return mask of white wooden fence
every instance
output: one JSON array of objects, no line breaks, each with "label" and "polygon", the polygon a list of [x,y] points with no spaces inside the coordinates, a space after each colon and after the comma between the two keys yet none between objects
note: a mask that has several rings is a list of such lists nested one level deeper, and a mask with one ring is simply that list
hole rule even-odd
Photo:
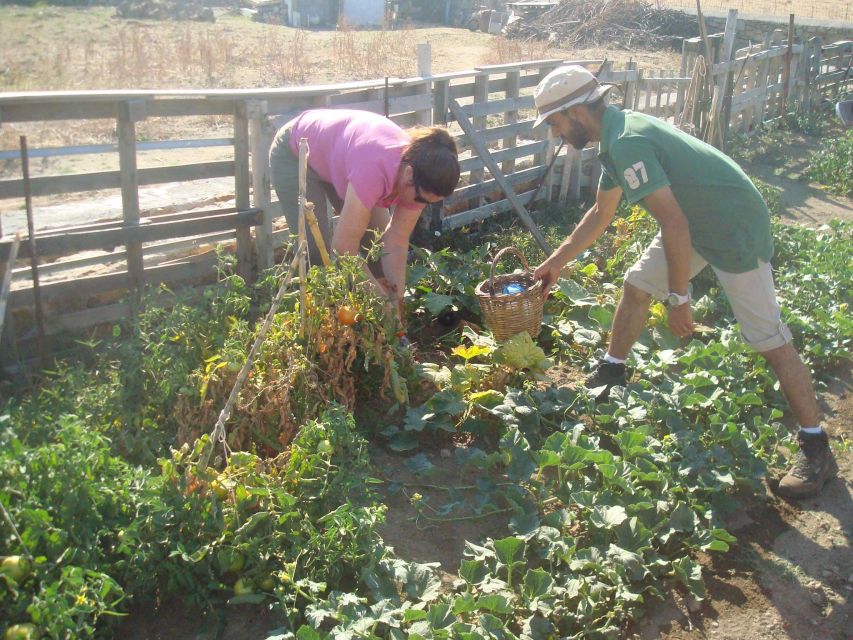
[{"label": "white wooden fence", "polygon": [[[462,183],[430,223],[437,229],[451,230],[511,210],[511,206],[455,122],[448,121],[448,100],[458,100],[522,201],[527,206],[556,147],[544,127],[533,131],[533,90],[543,76],[566,60],[544,60],[485,67],[454,73],[430,75],[428,52],[420,47],[420,77],[281,89],[237,91],[125,91],[0,94],[0,123],[42,123],[56,127],[73,120],[107,119],[115,122],[117,143],[31,150],[32,157],[113,151],[118,154],[119,170],[36,177],[29,182],[32,197],[115,189],[121,194],[123,218],[68,228],[59,220],[37,235],[36,248],[43,272],[50,272],[53,281],[41,284],[40,294],[46,315],[46,334],[56,337],[116,321],[132,313],[134,293],[144,285],[162,283],[172,287],[209,281],[214,274],[214,252],[155,260],[157,255],[208,242],[230,241],[237,256],[239,272],[249,278],[273,264],[275,248],[285,241],[278,204],[271,201],[268,150],[277,126],[306,108],[350,106],[386,114],[403,127],[418,124],[445,124],[457,135],[463,173]],[[747,131],[780,114],[785,68],[790,68],[787,108],[812,108],[819,100],[849,89],[850,41],[822,47],[817,40],[787,48],[776,33],[759,46],[738,51],[728,60],[714,59],[711,85],[728,86],[724,112],[731,129]],[[621,70],[605,64],[601,78],[621,84],[624,106],[678,122],[685,108],[696,58],[705,45],[697,39],[686,41],[679,71],[640,70],[635,63]],[[234,207],[153,216],[140,209],[139,187],[213,178],[233,179]],[[15,282],[8,301],[11,322],[6,322],[0,364],[9,364],[15,345],[25,354],[32,351],[34,294],[29,268],[30,246],[22,242],[13,273]],[[139,142],[136,125],[147,118],[177,119],[189,116],[213,116],[230,119],[233,134],[227,138],[187,141]],[[568,149],[558,157],[539,198],[567,200],[580,198],[581,189],[597,183],[598,170],[594,148],[579,151]],[[213,145],[231,147],[232,159],[138,169],[140,149]],[[21,178],[0,179],[0,207],[19,206],[26,192]],[[708,95],[698,95],[694,119],[698,132],[707,120],[711,102]],[[14,238],[0,238],[0,272],[8,260]],[[113,272],[80,276],[81,268],[113,264]],[[714,51],[720,52],[721,33],[709,38]],[[602,60],[574,61],[597,70]],[[14,149],[0,150],[0,159],[14,157]],[[62,263],[45,262],[64,256]]]}]

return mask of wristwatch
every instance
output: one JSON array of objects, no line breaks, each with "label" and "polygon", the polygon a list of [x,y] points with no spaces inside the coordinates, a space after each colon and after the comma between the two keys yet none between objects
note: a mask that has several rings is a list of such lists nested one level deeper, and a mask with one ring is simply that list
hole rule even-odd
[{"label": "wristwatch", "polygon": [[676,307],[690,302],[691,298],[689,293],[689,291],[687,295],[683,295],[676,293],[670,292],[665,299],[666,305],[670,307]]}]

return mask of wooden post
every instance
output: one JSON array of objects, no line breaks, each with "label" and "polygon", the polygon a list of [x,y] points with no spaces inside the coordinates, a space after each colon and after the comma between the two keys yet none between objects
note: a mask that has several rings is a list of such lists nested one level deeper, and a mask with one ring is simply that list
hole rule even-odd
[{"label": "wooden post", "polygon": [[[479,73],[475,76],[474,87],[474,93],[473,104],[483,103],[488,101],[488,87],[489,77],[488,73]],[[470,171],[470,184],[476,184],[483,181],[484,174],[484,170],[481,168]],[[487,123],[487,119],[484,115],[472,119],[474,130],[479,131],[485,128]],[[485,202],[484,196],[480,196],[471,201],[468,205],[472,208],[480,206]],[[453,100],[449,99],[449,103],[452,109]],[[475,143],[472,138],[471,143]]]},{"label": "wooden post", "polygon": [[15,236],[6,265],[0,277],[0,336],[2,336],[5,319],[8,296],[11,288],[12,274],[20,243],[20,235],[18,232]]},{"label": "wooden post", "polygon": [[472,145],[504,192],[519,217],[531,232],[539,245],[546,255],[550,255],[551,249],[541,231],[535,223],[515,193],[512,186],[505,178],[497,164],[492,158],[488,148],[480,139],[478,133],[474,128],[457,102],[451,98],[449,105],[454,116],[466,135],[470,138]]},{"label": "wooden post", "polygon": [[[28,237],[33,288],[34,303],[37,333],[37,346],[42,366],[46,368],[48,364],[45,340],[44,313],[42,303],[38,270],[38,256],[35,236],[31,193],[27,144],[26,136],[20,136],[20,143],[26,213],[27,217]],[[11,274],[11,264],[9,270]]]},{"label": "wooden post", "polygon": [[[121,194],[124,225],[128,227],[138,226],[140,217],[138,186],[137,159],[135,123],[144,119],[144,102],[135,100],[119,102],[118,125],[118,138]],[[133,301],[138,302],[141,295],[141,287],[144,283],[144,269],[141,242],[135,241],[126,244],[127,266],[131,286],[134,290]]]},{"label": "wooden post", "polygon": [[[506,92],[505,97],[508,99],[517,99],[520,94],[520,71],[516,70],[507,72],[506,81]],[[517,108],[504,113],[504,124],[509,125],[518,123],[519,118]],[[504,160],[501,168],[504,174],[512,174],[515,170],[515,159]],[[511,135],[504,138],[501,145],[505,149],[514,147],[517,143],[518,138],[517,135]]]},{"label": "wooden post", "polygon": [[259,272],[272,267],[274,263],[273,256],[272,221],[274,217],[271,203],[270,186],[269,151],[273,137],[268,130],[267,107],[266,101],[252,100],[247,103],[247,115],[250,125],[251,168],[252,172],[252,189],[254,200],[254,207],[263,210],[262,223],[256,229],[256,243]]},{"label": "wooden post", "polygon": [[[431,47],[430,43],[419,43],[417,46],[418,76],[422,78],[429,78],[432,76],[431,55]],[[429,126],[433,124],[433,119],[432,109],[426,109],[417,112],[418,123],[425,126]],[[430,80],[426,80],[420,92],[428,95],[432,95],[432,84]]]},{"label": "wooden post", "polygon": [[636,80],[630,79],[632,74],[636,74],[638,66],[637,61],[630,60],[626,67],[626,80],[623,84],[623,108],[628,109],[632,109],[633,107],[634,94],[636,90]]},{"label": "wooden post", "polygon": [[[727,88],[732,80],[732,70],[730,69],[724,73],[719,74],[716,80],[713,103],[714,107],[710,118],[709,127],[708,141],[722,150],[725,146],[725,135],[723,131],[727,131],[727,123],[721,123],[721,115],[726,112],[725,104],[726,100]],[[738,11],[734,9],[729,9],[727,16],[721,52],[718,60],[727,64],[731,64],[733,48],[736,32]],[[732,97],[728,96],[729,102]]]},{"label": "wooden post", "polygon": [[790,86],[791,65],[793,44],[794,28],[794,24],[795,14],[789,14],[789,18],[787,38],[787,47],[785,57],[785,61],[783,85],[783,93],[781,103],[781,112],[780,114],[783,118],[787,113],[787,109]]},{"label": "wooden post", "polygon": [[449,80],[437,80],[433,82],[433,123],[436,125],[447,125],[447,114],[448,108],[447,104],[449,93]]},{"label": "wooden post", "polygon": [[[249,126],[245,101],[237,101],[235,105],[234,122],[235,195],[235,204],[238,211],[243,211],[249,209],[251,205],[250,197],[251,183],[249,159]],[[237,272],[245,281],[249,282],[253,279],[252,258],[252,242],[250,225],[239,225],[236,229],[236,242]]]}]

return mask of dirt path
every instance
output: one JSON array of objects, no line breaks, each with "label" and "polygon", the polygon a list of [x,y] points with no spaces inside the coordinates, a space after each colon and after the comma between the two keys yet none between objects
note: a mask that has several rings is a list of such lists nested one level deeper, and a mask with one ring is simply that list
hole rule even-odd
[{"label": "dirt path", "polygon": [[853,637],[853,463],[850,446],[853,435],[853,389],[849,365],[823,394],[827,428],[833,436],[840,468],[839,478],[828,484],[818,497],[795,503],[781,500],[768,489],[765,494],[751,499],[730,523],[730,532],[739,538],[737,547],[724,558],[707,561],[705,574],[709,599],[700,605],[687,602],[672,594],[665,602],[654,605],[630,637],[639,639],[694,640],[709,638],[780,640],[848,640]]}]

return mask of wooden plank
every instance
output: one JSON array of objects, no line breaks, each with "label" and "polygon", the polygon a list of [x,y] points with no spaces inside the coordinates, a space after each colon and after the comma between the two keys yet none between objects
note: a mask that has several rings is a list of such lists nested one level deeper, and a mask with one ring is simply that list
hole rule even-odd
[{"label": "wooden plank", "polygon": [[[417,75],[426,78],[432,75],[432,53],[430,43],[417,43]],[[432,124],[432,110],[433,106],[432,97],[432,83],[428,81],[421,85],[418,89],[426,99],[427,105],[423,109],[419,110],[417,116],[420,125],[429,126]]]},{"label": "wooden plank", "polygon": [[[107,171],[63,176],[37,177],[30,180],[31,193],[33,197],[116,188],[120,188],[120,171]],[[12,179],[0,181],[0,199],[17,198],[23,197],[23,179]]]},{"label": "wooden plank", "polygon": [[562,159],[560,179],[559,202],[563,203],[567,200],[573,165],[573,153],[574,149],[570,144]]},{"label": "wooden plank", "polygon": [[[474,103],[488,101],[488,75],[484,73],[479,73],[475,78],[474,91]],[[476,148],[476,142],[470,132],[465,130],[465,125],[468,123],[467,118],[461,111],[461,106],[458,114],[455,108],[459,104],[454,100],[450,100],[449,105],[456,119],[468,136],[469,142]],[[482,161],[470,164],[470,182],[475,183],[479,182],[483,179],[484,173],[482,168],[483,166]],[[478,130],[485,129],[487,123],[485,115],[474,118],[472,124],[473,130]],[[470,201],[469,206],[474,207],[483,204],[482,198]],[[482,155],[482,149],[477,150],[478,155]]]},{"label": "wooden plank", "polygon": [[[464,113],[470,118],[479,118],[491,115],[504,113],[521,109],[535,109],[533,95],[484,102],[478,102],[468,105],[462,107]],[[517,85],[514,91],[518,91]]]},{"label": "wooden plank", "polygon": [[[137,151],[193,149],[203,148],[233,146],[233,138],[205,138],[200,139],[166,140],[141,142],[137,142]],[[95,144],[91,145],[77,145],[57,147],[49,147],[37,149],[30,149],[29,158],[49,158],[69,156],[114,153],[118,152],[118,144]],[[18,151],[0,151],[0,160],[16,160],[18,156]]]},{"label": "wooden plank", "polygon": [[146,100],[146,110],[149,117],[175,117],[198,116],[230,116],[234,113],[235,105],[243,101],[237,98],[215,99],[211,98],[203,99],[174,99]]},{"label": "wooden plank", "polygon": [[[491,158],[497,162],[513,159],[517,160],[521,158],[533,155],[540,155],[544,153],[548,144],[548,140],[544,140],[530,143],[522,144],[512,148],[499,150],[491,152]],[[460,161],[460,169],[463,173],[469,171],[473,174],[477,170],[481,171],[484,166],[488,166],[486,162],[479,156],[475,156]],[[472,177],[471,182],[479,182],[482,178],[475,181]]]},{"label": "wooden plank", "polygon": [[138,170],[138,186],[145,186],[208,179],[222,177],[233,177],[235,173],[235,161],[227,160],[225,161],[216,161],[191,164],[148,168]]},{"label": "wooden plank", "polygon": [[[389,115],[417,112],[427,110],[431,110],[433,105],[431,94],[422,93],[417,95],[401,97],[395,97],[389,98],[388,104],[389,108]],[[334,108],[349,108],[363,110],[384,115],[385,105],[384,98],[369,100],[334,104]]]},{"label": "wooden plank", "polygon": [[38,122],[42,121],[47,122],[61,120],[75,120],[114,119],[117,114],[118,104],[116,101],[91,104],[82,103],[65,105],[59,104],[47,104],[36,102],[34,97],[29,103],[19,104],[4,104],[0,94],[0,107],[2,111],[4,123]]},{"label": "wooden plank", "polygon": [[[130,289],[131,279],[126,271],[110,274],[77,278],[72,281],[60,281],[41,284],[41,294],[46,304],[59,305],[70,302],[78,302],[89,297],[103,295],[116,292],[125,292]],[[165,284],[169,286],[176,286],[203,278],[212,281],[216,275],[215,265],[218,259],[215,252],[211,251],[204,254],[187,258],[173,264],[151,267],[145,270],[145,284]],[[33,303],[32,287],[13,290],[10,295],[9,304],[10,309],[30,308]]]},{"label": "wooden plank", "polygon": [[[122,187],[121,170],[57,176],[47,176],[32,178],[30,182],[33,197],[74,193],[111,189],[118,189]],[[164,167],[156,167],[136,170],[137,185],[142,186],[220,177],[229,177],[234,175],[234,161],[219,161]],[[0,181],[0,199],[19,198],[23,195],[23,182],[20,178]]]},{"label": "wooden plank", "polygon": [[[636,61],[631,60],[628,64],[628,70],[632,73],[623,82],[622,88],[623,102],[623,109],[629,109],[633,107],[634,94],[637,89],[637,80],[638,76],[637,69],[638,66]],[[562,195],[561,200],[565,200],[565,195]]]},{"label": "wooden plank", "polygon": [[[501,191],[501,185],[493,178],[478,183],[458,188],[453,195],[443,201],[445,206],[449,207],[456,203],[470,198],[477,197],[491,193]],[[544,167],[540,166],[536,166],[509,174],[505,174],[505,178],[510,184],[515,185],[526,182],[531,182],[540,178],[544,171]]]},{"label": "wooden plank", "polygon": [[[249,124],[245,102],[240,102],[234,105],[233,121],[234,131],[234,161],[235,203],[238,210],[248,210],[251,206],[250,193],[251,185],[249,151]],[[236,243],[237,273],[248,282],[252,280],[252,242],[250,224],[240,224],[236,226]]]},{"label": "wooden plank", "polygon": [[498,166],[492,158],[488,149],[479,142],[475,129],[462,112],[460,107],[455,100],[451,100],[449,104],[451,109],[463,130],[472,140],[478,152],[495,179],[498,181],[519,217],[528,228],[540,247],[546,255],[550,255],[551,249],[541,232],[529,215],[523,205],[518,199],[511,186],[505,179]]},{"label": "wooden plank", "polygon": [[3,336],[3,329],[5,322],[7,302],[11,287],[12,274],[20,245],[20,238],[17,233],[12,243],[7,259],[1,260],[6,264],[0,274],[0,336]]},{"label": "wooden plank", "polygon": [[[134,226],[139,224],[140,214],[138,191],[139,187],[137,169],[135,120],[133,112],[133,107],[131,101],[126,101],[119,104],[118,133],[120,176],[120,183],[123,217],[125,226]],[[143,265],[141,245],[137,240],[126,244],[127,258],[127,265],[132,288],[137,289],[142,285],[144,265]]]},{"label": "wooden plank", "polygon": [[[174,260],[176,256],[184,256],[205,246],[221,245],[234,246],[236,234],[234,230],[228,230],[223,232],[204,234],[176,240],[159,241],[143,247],[143,253],[144,261],[149,264],[158,264]],[[87,254],[73,254],[65,259],[40,264],[39,273],[45,276],[68,277],[71,271],[93,267],[108,267],[126,262],[126,252],[122,249],[116,249],[108,253],[99,252],[95,255]],[[18,268],[13,273],[13,278],[18,279],[24,275],[24,269]],[[153,263],[153,257],[158,257],[159,261]]]},{"label": "wooden plank", "polygon": [[633,103],[630,108],[635,111],[640,111],[640,104],[641,96],[644,86],[644,74],[642,70],[638,70],[638,78],[636,84],[636,91],[635,91]]},{"label": "wooden plank", "polygon": [[[479,132],[482,141],[488,143],[504,139],[508,137],[514,137],[523,136],[525,140],[533,140],[532,129],[533,120],[526,120],[515,124],[501,125],[483,130]],[[467,142],[467,138],[463,135],[459,135],[456,139],[457,146],[460,152],[472,149],[472,146]]]},{"label": "wooden plank", "polygon": [[[150,242],[154,242],[233,230],[241,226],[256,226],[262,222],[262,212],[256,208],[245,211],[211,215],[206,212],[195,212],[196,217],[178,220],[160,221],[156,219],[127,224],[120,228],[113,228],[37,236],[40,257],[51,257],[71,255],[77,252],[95,250],[111,251],[117,246],[132,246]],[[8,256],[13,240],[1,240],[0,245],[0,261]],[[28,246],[22,246],[19,257],[26,258],[30,256]]]},{"label": "wooden plank", "polygon": [[256,228],[256,246],[259,272],[265,270],[273,266],[272,219],[282,214],[280,210],[274,212],[271,202],[271,181],[269,163],[269,151],[275,132],[270,130],[271,126],[267,118],[266,105],[263,101],[252,101],[247,104],[247,113],[250,123],[250,138],[253,194],[253,206],[263,212],[262,223]]},{"label": "wooden plank", "polygon": [[[520,94],[520,71],[511,71],[507,73],[507,81],[506,98],[509,100],[516,100]],[[505,111],[503,115],[504,126],[512,126],[517,124],[519,119],[518,108],[512,108]],[[518,140],[517,135],[512,134],[502,138],[502,148],[507,148],[516,147]],[[505,175],[512,174],[515,170],[515,159],[510,159],[502,163],[501,169]]]},{"label": "wooden plank", "polygon": [[441,81],[435,81],[433,85],[433,99],[434,103],[433,110],[433,123],[436,125],[447,125],[448,120],[447,115],[448,109],[447,105],[448,97],[449,81],[443,80]]},{"label": "wooden plank", "polygon": [[[443,218],[442,222],[443,230],[450,230],[492,217],[499,214],[513,210],[513,205],[509,199],[504,199]],[[516,196],[520,203],[525,205],[530,204],[530,199],[534,194],[534,189]]]}]

